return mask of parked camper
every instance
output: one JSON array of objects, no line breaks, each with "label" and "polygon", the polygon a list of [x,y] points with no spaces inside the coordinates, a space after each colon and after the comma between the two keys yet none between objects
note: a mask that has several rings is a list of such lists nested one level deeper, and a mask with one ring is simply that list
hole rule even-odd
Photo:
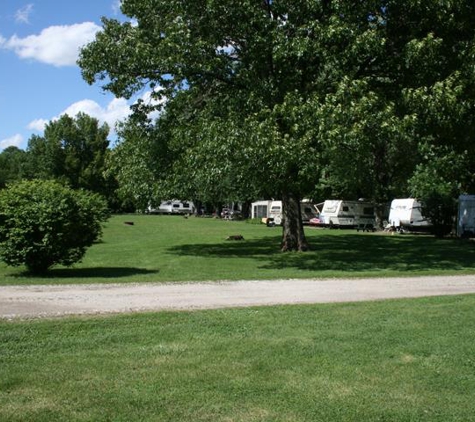
[{"label": "parked camper", "polygon": [[269,200],[264,200],[260,201],[252,202],[251,207],[251,218],[254,219],[259,219],[268,218],[269,215],[270,205],[273,202]]},{"label": "parked camper", "polygon": [[424,231],[429,230],[432,226],[430,222],[422,215],[421,206],[420,202],[413,198],[405,198],[401,199],[394,199],[391,203],[389,218],[389,225],[397,229],[417,231],[423,230]]},{"label": "parked camper", "polygon": [[148,213],[153,214],[182,214],[180,215],[186,214],[190,214],[194,212],[194,204],[190,201],[166,200],[168,201],[162,201],[158,208],[155,208],[151,206],[148,207]]},{"label": "parked camper", "polygon": [[375,212],[373,204],[368,202],[362,201],[330,200],[326,200],[323,205],[320,217],[321,225],[338,228],[337,227],[372,229],[375,227]]},{"label": "parked camper", "polygon": [[[260,219],[263,221],[271,221],[277,225],[281,225],[283,220],[283,214],[282,201],[266,200],[253,202],[251,205],[251,217]],[[301,208],[302,222],[307,225],[311,219],[318,216],[319,213],[314,204],[304,199],[300,204]]]},{"label": "parked camper", "polygon": [[458,214],[457,235],[461,237],[475,237],[475,195],[460,195],[458,203]]},{"label": "parked camper", "polygon": [[281,225],[283,221],[282,201],[272,201],[270,207],[269,216],[273,221],[276,225]]},{"label": "parked camper", "polygon": [[302,222],[304,224],[310,224],[310,221],[320,217],[320,212],[316,204],[307,200],[305,200],[300,203],[301,210]]},{"label": "parked camper", "polygon": [[256,201],[251,204],[251,218],[258,218],[263,221],[267,221],[268,219],[272,219],[273,223],[278,225],[282,223],[282,201],[266,200]]}]

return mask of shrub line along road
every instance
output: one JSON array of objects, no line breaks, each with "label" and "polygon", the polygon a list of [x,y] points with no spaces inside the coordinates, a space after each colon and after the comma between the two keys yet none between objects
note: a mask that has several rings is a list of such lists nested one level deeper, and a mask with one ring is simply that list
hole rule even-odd
[{"label": "shrub line along road", "polygon": [[125,313],[151,311],[207,309],[234,307],[343,302],[451,295],[475,293],[475,274],[461,276],[433,276],[398,278],[340,279],[306,279],[189,283],[168,283],[64,285],[0,286],[0,319],[51,317],[71,315]]}]

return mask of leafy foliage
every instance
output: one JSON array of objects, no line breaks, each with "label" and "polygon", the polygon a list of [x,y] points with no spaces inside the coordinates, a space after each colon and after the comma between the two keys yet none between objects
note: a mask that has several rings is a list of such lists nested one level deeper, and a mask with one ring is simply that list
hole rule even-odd
[{"label": "leafy foliage", "polygon": [[116,186],[113,179],[104,177],[105,163],[108,152],[109,141],[108,140],[109,128],[107,124],[100,125],[98,120],[84,113],[80,113],[74,118],[64,114],[57,120],[50,121],[46,126],[43,136],[34,135],[30,138],[27,150],[29,162],[29,178],[54,179],[67,183],[74,189],[84,189],[101,194],[109,199],[109,202],[113,202],[113,192]]},{"label": "leafy foliage", "polygon": [[0,188],[4,188],[9,183],[20,180],[26,176],[27,158],[26,152],[14,146],[9,146],[0,153]]},{"label": "leafy foliage", "polygon": [[107,204],[99,195],[80,190],[73,190],[55,181],[23,181],[12,185],[0,192],[0,256],[5,263],[12,266],[26,265],[27,269],[33,273],[42,273],[55,264],[70,265],[81,260],[89,246],[99,239],[102,233],[102,223],[107,220],[108,216]]},{"label": "leafy foliage", "polygon": [[430,220],[434,227],[434,235],[441,237],[449,232],[454,224],[454,216],[456,212],[456,199],[469,183],[471,175],[469,169],[470,160],[466,153],[460,154],[454,151],[452,147],[447,146],[441,147],[436,147],[428,145],[420,145],[423,161],[417,167],[409,182],[412,196],[419,198],[422,203],[422,213]]},{"label": "leafy foliage", "polygon": [[[153,99],[167,99],[159,104],[163,111],[156,126],[167,129],[161,134],[148,130],[143,134],[150,137],[146,145],[160,164],[152,179],[162,189],[202,192],[205,197],[245,196],[271,196],[283,199],[284,215],[283,250],[306,249],[306,242],[295,205],[301,197],[317,192],[329,195],[364,196],[379,202],[410,193],[408,181],[423,159],[420,144],[437,148],[450,145],[455,154],[466,154],[468,174],[475,174],[474,146],[475,126],[474,116],[475,6],[468,0],[442,1],[429,4],[414,0],[374,0],[359,2],[345,0],[244,2],[233,0],[183,2],[179,0],[123,0],[121,9],[132,21],[103,20],[103,28],[94,41],[82,50],[79,62],[85,80],[90,83],[101,81],[104,89],[127,98],[144,89],[151,89]],[[145,115],[154,106],[140,102],[135,113]],[[466,183],[467,190],[475,188],[473,179]],[[138,155],[143,153],[142,147],[134,140]]]}]

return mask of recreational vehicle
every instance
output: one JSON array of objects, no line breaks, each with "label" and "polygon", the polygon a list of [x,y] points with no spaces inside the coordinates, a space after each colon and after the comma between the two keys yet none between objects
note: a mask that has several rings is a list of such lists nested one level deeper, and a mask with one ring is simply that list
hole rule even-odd
[{"label": "recreational vehicle", "polygon": [[272,219],[273,223],[278,225],[282,223],[282,201],[266,200],[256,201],[251,204],[251,219],[260,218],[263,222],[265,219],[266,223],[268,219]]},{"label": "recreational vehicle", "polygon": [[271,200],[260,200],[262,201],[257,201],[252,203],[251,206],[251,218],[254,219],[267,219],[269,216],[270,207],[272,202]]},{"label": "recreational vehicle", "polygon": [[311,220],[319,217],[320,213],[319,209],[318,209],[316,204],[307,200],[305,200],[300,203],[301,211],[302,223],[305,224],[309,224]]},{"label": "recreational vehicle", "polygon": [[360,227],[364,229],[369,228],[373,229],[375,226],[375,214],[374,205],[368,202],[362,201],[332,200],[326,200],[323,204],[322,210],[320,214],[320,224],[328,227],[343,228],[349,228]]},{"label": "recreational vehicle", "polygon": [[[281,225],[283,220],[283,216],[282,201],[266,200],[253,202],[251,205],[251,218],[259,218],[263,221],[267,222],[270,221],[277,225]],[[303,224],[307,224],[314,217],[318,216],[318,211],[315,207],[314,204],[305,200],[300,203],[302,219]]]},{"label": "recreational vehicle", "polygon": [[272,201],[270,207],[269,216],[276,225],[281,225],[283,220],[283,216],[282,201]]},{"label": "recreational vehicle", "polygon": [[422,215],[421,206],[420,202],[413,198],[404,198],[402,199],[394,199],[391,203],[389,218],[389,224],[390,226],[400,230],[425,231],[429,230],[432,226],[430,222]]},{"label": "recreational vehicle", "polygon": [[194,207],[193,203],[189,201],[168,200],[166,201],[162,201],[158,208],[154,208],[151,206],[148,207],[148,213],[153,214],[168,214],[170,215],[175,214],[179,214],[183,215],[186,214],[190,214],[194,212]]},{"label": "recreational vehicle", "polygon": [[457,235],[461,237],[475,237],[475,195],[460,195],[458,203],[458,214]]}]

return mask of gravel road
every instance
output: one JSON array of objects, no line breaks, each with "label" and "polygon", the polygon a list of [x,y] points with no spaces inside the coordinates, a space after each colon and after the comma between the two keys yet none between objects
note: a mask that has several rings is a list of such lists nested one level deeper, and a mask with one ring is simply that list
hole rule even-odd
[{"label": "gravel road", "polygon": [[0,286],[0,319],[51,317],[88,314],[129,313],[135,312],[171,310],[210,309],[216,308],[258,306],[285,304],[299,304],[359,301],[475,293],[475,274],[465,276],[441,276],[397,278],[345,279],[305,279],[194,283],[184,283],[162,284],[158,283],[130,284],[60,285],[8,286]]}]

